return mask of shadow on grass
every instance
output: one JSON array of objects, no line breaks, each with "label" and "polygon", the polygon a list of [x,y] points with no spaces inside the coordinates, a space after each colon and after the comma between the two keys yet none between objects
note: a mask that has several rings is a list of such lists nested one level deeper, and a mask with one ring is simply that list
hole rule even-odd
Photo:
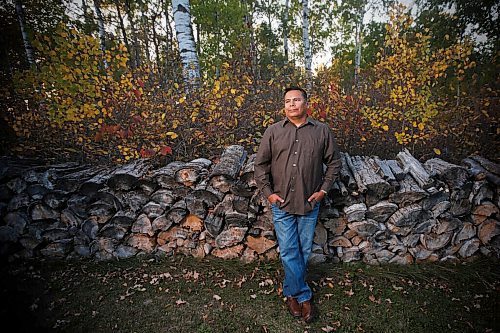
[{"label": "shadow on grass", "polygon": [[457,265],[425,264],[406,266],[387,265],[375,267],[362,264],[324,264],[311,267],[307,279],[313,289],[317,315],[314,322],[308,325],[288,315],[281,293],[282,270],[279,262],[262,262],[245,265],[238,261],[202,260],[180,256],[162,259],[142,258],[110,262],[63,262],[40,260],[5,264],[1,274],[1,314],[3,322],[15,323],[12,332],[308,332],[493,332],[500,331],[497,311],[500,307],[500,265],[498,260],[484,259]]}]

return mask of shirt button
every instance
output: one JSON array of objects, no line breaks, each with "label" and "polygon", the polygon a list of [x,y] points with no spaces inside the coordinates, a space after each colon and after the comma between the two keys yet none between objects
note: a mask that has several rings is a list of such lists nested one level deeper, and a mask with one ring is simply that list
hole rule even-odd
[{"label": "shirt button", "polygon": [[294,152],[295,156],[297,153],[298,152]]},{"label": "shirt button", "polygon": [[294,192],[294,189],[291,189],[291,192]]},{"label": "shirt button", "polygon": [[300,140],[296,139],[295,142],[298,142]]},{"label": "shirt button", "polygon": [[293,167],[296,167],[296,164],[293,164]]}]

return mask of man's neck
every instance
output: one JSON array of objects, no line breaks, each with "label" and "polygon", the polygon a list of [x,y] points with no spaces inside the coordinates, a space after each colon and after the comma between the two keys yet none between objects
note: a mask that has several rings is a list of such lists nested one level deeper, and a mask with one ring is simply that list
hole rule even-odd
[{"label": "man's neck", "polygon": [[303,124],[306,123],[307,119],[307,117],[295,119],[293,118],[288,118],[287,116],[287,119],[297,127],[299,127]]}]

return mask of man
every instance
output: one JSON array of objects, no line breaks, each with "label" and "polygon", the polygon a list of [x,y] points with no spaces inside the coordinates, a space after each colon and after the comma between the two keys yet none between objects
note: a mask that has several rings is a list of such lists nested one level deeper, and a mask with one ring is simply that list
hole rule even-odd
[{"label": "man", "polygon": [[[313,320],[312,291],[305,281],[307,263],[311,250],[320,204],[335,180],[340,168],[340,154],[334,137],[327,125],[312,119],[307,114],[307,94],[303,88],[291,87],[284,91],[285,119],[270,126],[264,133],[254,164],[256,181],[259,188],[271,205],[274,225],[285,275],[283,289],[289,311],[296,318],[301,317],[307,323]],[[323,162],[326,166],[326,170],[323,169]]]}]

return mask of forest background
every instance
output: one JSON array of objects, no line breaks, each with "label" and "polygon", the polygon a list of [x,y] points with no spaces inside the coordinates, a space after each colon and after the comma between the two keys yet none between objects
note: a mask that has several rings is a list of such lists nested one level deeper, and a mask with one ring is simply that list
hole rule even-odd
[{"label": "forest background", "polygon": [[[342,150],[354,154],[390,157],[405,147],[422,159],[438,156],[449,161],[457,161],[471,154],[478,154],[499,162],[498,148],[500,135],[498,111],[499,81],[499,0],[415,0],[407,7],[395,0],[274,1],[266,0],[5,0],[0,3],[0,153],[59,161],[109,162],[120,163],[139,157],[188,160],[198,157],[213,158],[228,144],[240,144],[254,152],[266,127],[283,117],[282,91],[287,85],[305,86],[310,94],[309,112],[312,116],[328,123],[335,133]],[[312,69],[312,62],[327,53],[332,59]]]}]

